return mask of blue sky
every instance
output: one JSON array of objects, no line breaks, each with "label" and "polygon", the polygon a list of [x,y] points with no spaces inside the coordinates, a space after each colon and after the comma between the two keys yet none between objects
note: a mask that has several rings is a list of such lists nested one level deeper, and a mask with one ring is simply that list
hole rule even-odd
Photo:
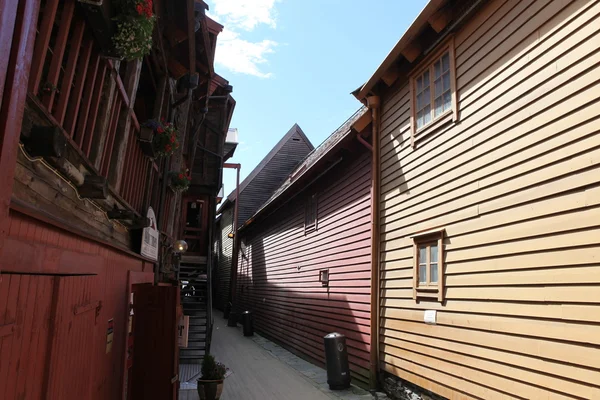
[{"label": "blue sky", "polygon": [[[215,70],[233,85],[233,95],[237,103],[231,126],[239,130],[239,144],[234,157],[229,161],[242,163],[241,178],[247,176],[252,170],[294,123],[298,123],[314,145],[318,145],[359,108],[360,104],[350,93],[369,78],[428,1],[422,0],[208,0],[210,16],[226,27],[218,39]],[[226,169],[224,175],[225,195],[235,189],[235,172]]]}]

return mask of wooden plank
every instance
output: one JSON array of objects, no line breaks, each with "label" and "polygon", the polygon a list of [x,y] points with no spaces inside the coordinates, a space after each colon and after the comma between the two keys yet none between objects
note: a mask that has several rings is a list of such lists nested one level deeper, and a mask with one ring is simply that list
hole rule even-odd
[{"label": "wooden plank", "polygon": [[[34,45],[36,23],[39,9],[39,2],[35,0],[20,2],[17,11],[17,17],[12,35],[12,43],[9,52],[4,53],[9,60],[6,71],[1,71],[4,82],[4,89],[0,112],[0,132],[2,132],[0,139],[0,186],[2,190],[0,194],[0,253],[3,249],[4,239],[8,235],[10,223],[9,207],[13,184],[15,168],[21,131],[25,101],[26,101],[32,53]],[[10,24],[6,25],[2,24],[0,29],[4,43],[0,42],[2,51],[8,51],[8,35],[5,31]],[[4,5],[10,6],[12,2],[1,2],[0,11],[4,10]],[[0,264],[0,272],[2,269],[2,264]]]},{"label": "wooden plank", "polygon": [[[52,50],[52,55],[48,74],[46,82],[54,87],[57,87],[59,83],[59,77],[63,63],[64,54],[67,44],[68,36],[70,29],[75,7],[75,0],[68,0],[63,3],[63,7],[61,12],[59,25],[54,48]],[[49,112],[52,112],[56,93],[55,89],[50,91],[45,91],[42,96],[42,102]]]},{"label": "wooden plank", "polygon": [[[14,29],[19,1],[17,0],[7,0],[0,3],[0,51],[4,54],[10,54],[10,50],[12,45]],[[8,66],[10,57],[2,57],[0,60],[0,109],[1,111],[2,101],[4,94],[4,88]]]},{"label": "wooden plank", "polygon": [[83,90],[85,86],[86,77],[88,76],[88,70],[90,66],[90,61],[93,69],[92,53],[93,49],[93,38],[88,34],[84,40],[81,55],[78,59],[77,74],[75,81],[73,92],[69,99],[67,111],[63,126],[66,132],[68,132],[71,138],[75,135],[75,128],[80,107]]},{"label": "wooden plank", "polygon": [[39,31],[35,45],[35,49],[33,53],[33,58],[31,64],[31,69],[29,85],[28,84],[29,90],[32,94],[37,95],[39,90],[43,72],[43,68],[45,61],[58,7],[59,0],[48,0],[45,4],[41,20]]},{"label": "wooden plank", "polygon": [[83,38],[85,25],[82,19],[75,18],[68,58],[66,65],[66,69],[63,76],[58,102],[53,114],[56,119],[62,127],[64,122],[71,91],[73,86],[73,81],[77,65],[78,65],[80,50]]},{"label": "wooden plank", "polygon": [[[77,121],[77,130],[74,134],[74,138],[77,145],[81,150],[84,139],[87,135],[92,136],[93,132],[87,130],[87,125],[89,121],[90,117],[89,113],[93,94],[93,90],[86,90],[83,94],[81,109]],[[98,70],[101,59],[99,51],[92,55],[91,63],[91,69],[88,69],[88,72],[85,84],[87,88],[94,88],[98,75]]]},{"label": "wooden plank", "polygon": [[91,99],[90,116],[90,120],[87,125],[86,128],[89,133],[85,138],[82,144],[82,149],[89,159],[91,156],[91,148],[96,132],[96,123],[98,116],[99,108],[101,100],[101,96],[104,90],[104,82],[106,74],[106,66],[105,64],[100,67],[99,80],[94,87],[94,91]]},{"label": "wooden plank", "polygon": [[115,101],[113,107],[113,114],[111,118],[112,121],[109,127],[108,135],[103,154],[102,161],[102,166],[101,171],[103,176],[107,177],[109,173],[110,163],[111,158],[113,151],[113,147],[117,133],[119,118],[123,105],[119,97],[115,96]]}]

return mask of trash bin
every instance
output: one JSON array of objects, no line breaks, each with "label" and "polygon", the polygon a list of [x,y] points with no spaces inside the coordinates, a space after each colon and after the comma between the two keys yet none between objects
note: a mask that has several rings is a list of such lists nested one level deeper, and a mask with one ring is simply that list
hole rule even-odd
[{"label": "trash bin", "polygon": [[347,348],[346,347],[346,336],[335,332],[324,336],[324,340],[327,371],[327,382],[331,390],[340,390],[348,388],[351,380],[349,368]]},{"label": "trash bin", "polygon": [[252,312],[250,311],[244,311],[242,314],[242,318],[243,332],[244,336],[253,336],[253,325]]}]

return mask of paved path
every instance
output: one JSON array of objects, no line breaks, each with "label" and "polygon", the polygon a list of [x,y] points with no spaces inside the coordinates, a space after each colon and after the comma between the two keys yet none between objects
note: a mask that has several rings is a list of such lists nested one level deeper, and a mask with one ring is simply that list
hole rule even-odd
[{"label": "paved path", "polygon": [[[226,379],[221,400],[374,400],[367,391],[354,386],[344,391],[330,391],[326,382],[326,371],[298,357],[274,343],[256,334],[252,337],[244,337],[241,328],[226,327],[227,321],[221,318],[219,311],[215,315],[215,323],[211,348],[211,352],[218,361],[222,362],[233,371]],[[183,384],[181,389],[190,388],[180,391],[180,400],[198,400],[195,385]],[[388,399],[384,396],[377,399]]]}]

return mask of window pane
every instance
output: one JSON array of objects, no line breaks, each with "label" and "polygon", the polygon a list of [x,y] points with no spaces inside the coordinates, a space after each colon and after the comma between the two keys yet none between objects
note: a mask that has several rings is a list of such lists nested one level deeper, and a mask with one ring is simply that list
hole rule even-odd
[{"label": "window pane", "polygon": [[427,246],[419,246],[419,256],[418,263],[421,264],[426,263],[427,261],[426,256]]},{"label": "window pane", "polygon": [[442,78],[438,78],[434,83],[434,97],[440,96],[440,94],[444,91],[442,87]]},{"label": "window pane", "polygon": [[430,83],[429,82],[429,71],[428,71],[424,73],[423,77],[424,87],[428,87]]},{"label": "window pane", "polygon": [[436,263],[431,263],[430,268],[430,283],[438,283],[438,264]]},{"label": "window pane", "polygon": [[440,77],[442,71],[441,70],[441,61],[439,61],[434,64],[434,79],[436,79]]},{"label": "window pane", "polygon": [[423,112],[421,111],[422,112],[418,112],[416,116],[416,123],[417,129],[418,129],[423,126],[424,122],[423,117]]},{"label": "window pane", "polygon": [[437,263],[438,261],[438,245],[436,244],[432,244],[430,247],[430,262],[433,263]]},{"label": "window pane", "polygon": [[450,109],[451,107],[451,93],[452,92],[448,91],[443,95],[443,109],[446,110]]},{"label": "window pane", "polygon": [[422,78],[420,77],[418,78],[417,79],[416,83],[417,89],[417,93],[421,92],[422,88]]},{"label": "window pane", "polygon": [[449,65],[449,53],[445,53],[442,57],[442,68],[444,72],[449,70],[450,66]]},{"label": "window pane", "polygon": [[[444,74],[442,79],[443,81],[443,91],[451,90],[450,89],[450,73],[448,72]],[[436,94],[438,93],[437,90],[437,86],[436,89]],[[438,92],[441,93],[441,92],[442,91]]]},{"label": "window pane", "polygon": [[436,117],[444,112],[443,111],[442,97],[441,96],[437,98],[436,97],[434,104],[435,102],[434,114],[435,112],[435,117]]},{"label": "window pane", "polygon": [[424,90],[423,95],[423,102],[422,106],[424,106],[428,104],[430,104],[430,88],[428,87]]},{"label": "window pane", "polygon": [[423,111],[424,113],[424,125],[430,122],[431,120],[431,106],[429,105],[425,107]]},{"label": "window pane", "polygon": [[419,266],[418,275],[418,279],[419,283],[426,283],[426,268],[427,268],[425,264],[420,264]]}]

